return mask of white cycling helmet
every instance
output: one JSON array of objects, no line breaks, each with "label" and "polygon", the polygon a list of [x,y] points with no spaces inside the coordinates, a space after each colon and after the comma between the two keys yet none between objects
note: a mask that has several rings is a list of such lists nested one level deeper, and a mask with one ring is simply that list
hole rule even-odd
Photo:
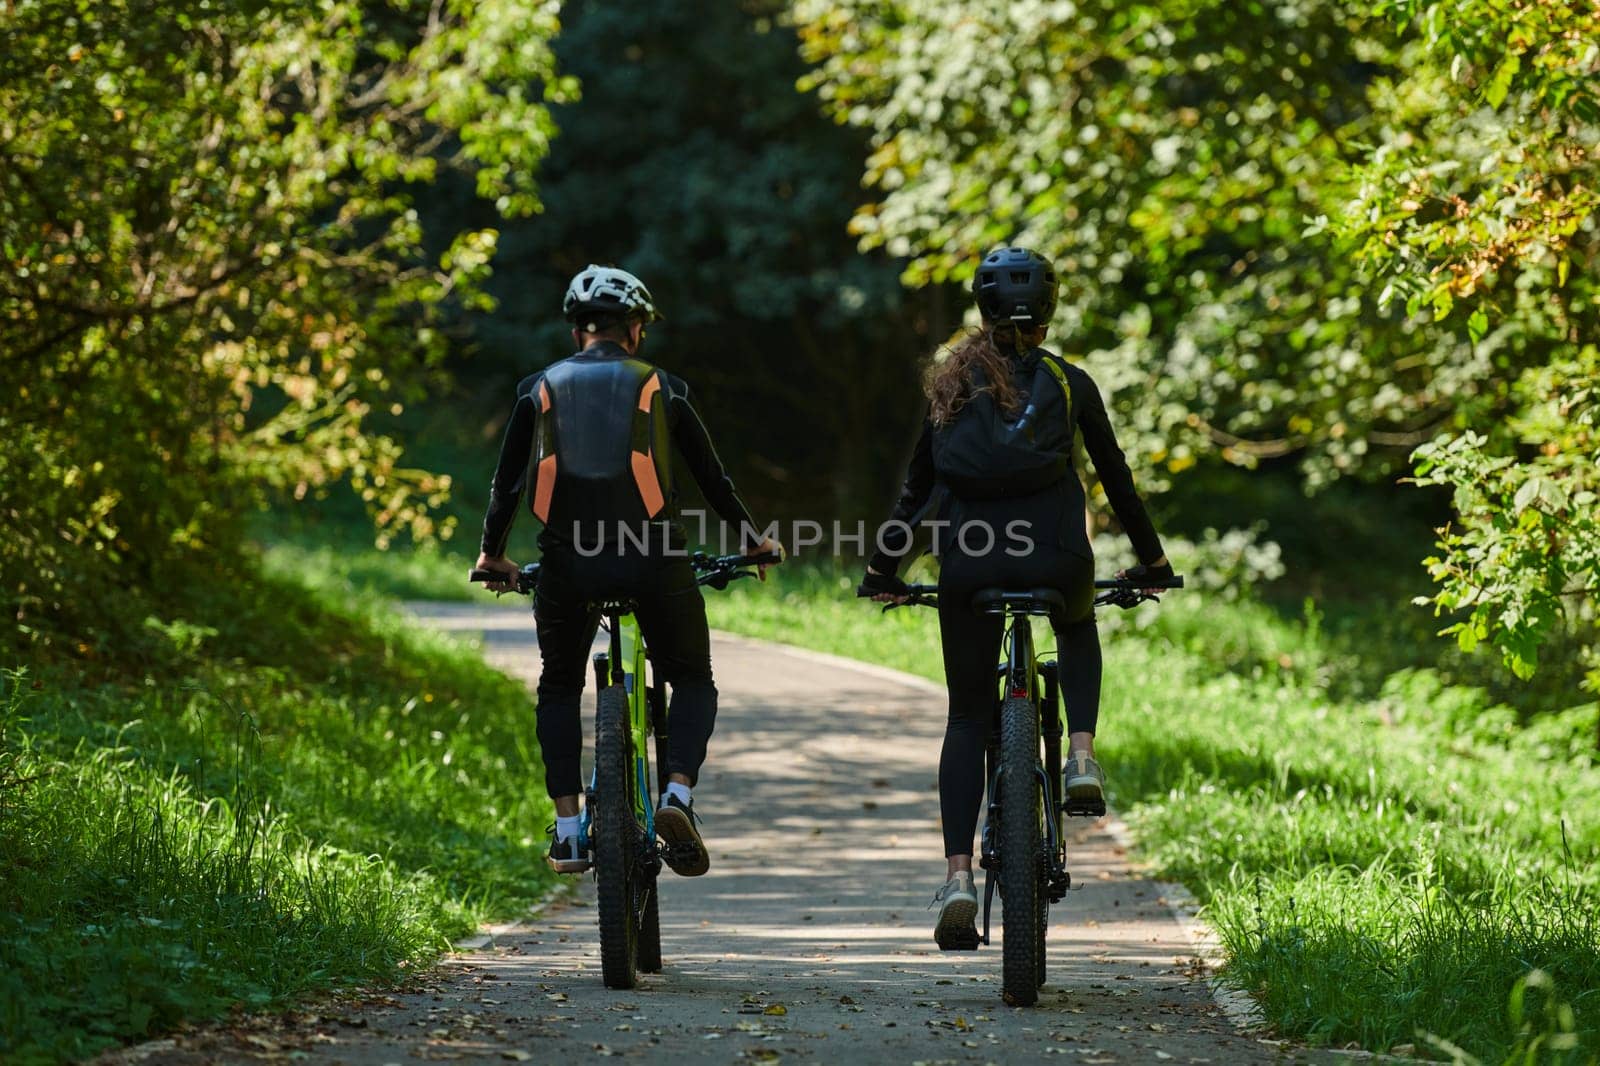
[{"label": "white cycling helmet", "polygon": [[636,276],[620,268],[590,264],[570,281],[563,303],[564,316],[575,322],[585,314],[615,314],[638,318],[647,323],[662,319],[648,289]]}]

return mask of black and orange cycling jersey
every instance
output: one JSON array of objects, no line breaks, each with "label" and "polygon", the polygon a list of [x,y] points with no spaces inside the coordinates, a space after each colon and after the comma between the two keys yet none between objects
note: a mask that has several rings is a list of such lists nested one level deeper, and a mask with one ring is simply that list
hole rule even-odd
[{"label": "black and orange cycling jersey", "polygon": [[754,523],[717,454],[685,382],[608,341],[597,341],[582,351],[526,378],[520,383],[493,480],[481,546],[486,555],[502,558],[521,496],[528,492],[530,510],[543,524],[540,549],[579,547],[583,552],[618,551],[628,546],[627,528],[653,551],[682,549],[687,544],[672,476],[672,455],[680,456],[712,508],[750,544],[755,540]]}]

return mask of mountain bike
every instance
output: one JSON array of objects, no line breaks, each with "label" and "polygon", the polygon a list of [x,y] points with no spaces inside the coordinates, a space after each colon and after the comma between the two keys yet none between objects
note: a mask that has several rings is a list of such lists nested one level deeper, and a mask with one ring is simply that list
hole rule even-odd
[{"label": "mountain bike", "polygon": [[[1046,977],[1046,936],[1049,904],[1061,902],[1071,887],[1065,848],[1065,817],[1072,816],[1100,817],[1106,813],[1103,800],[1086,803],[1063,796],[1062,738],[1064,733],[1057,661],[1039,658],[1035,651],[1030,617],[1059,618],[1067,608],[1062,594],[1051,588],[1016,590],[993,588],[978,591],[971,602],[978,612],[1005,616],[1004,659],[998,666],[994,724],[986,752],[988,802],[979,863],[985,874],[982,933],[955,948],[972,950],[990,942],[992,904],[997,887],[1002,901],[1002,994],[1007,1003],[1019,1006],[1033,1005]],[[1160,598],[1150,590],[1183,588],[1183,577],[1097,580],[1095,606],[1114,605],[1125,609]],[[905,604],[888,604],[885,611],[901,606],[938,606],[937,585],[907,585]],[[863,587],[857,595],[873,594]]]},{"label": "mountain bike", "polygon": [[[649,655],[633,614],[636,605],[626,600],[597,601],[603,629],[609,634],[607,650],[593,656],[597,694],[594,771],[585,798],[581,834],[593,847],[603,980],[606,987],[625,990],[636,986],[638,973],[659,973],[662,968],[657,881],[667,844],[656,837],[654,815],[658,798],[665,791],[668,778],[666,757],[669,726],[664,682],[647,674]],[[780,562],[776,555],[710,556],[699,551],[689,557],[698,585],[721,589],[739,578],[756,576],[751,568]],[[540,563],[524,565],[515,577],[515,590],[524,595],[536,592]],[[474,583],[502,579],[504,575],[475,568],[468,577]],[[652,779],[647,741],[653,733],[658,774]]]}]

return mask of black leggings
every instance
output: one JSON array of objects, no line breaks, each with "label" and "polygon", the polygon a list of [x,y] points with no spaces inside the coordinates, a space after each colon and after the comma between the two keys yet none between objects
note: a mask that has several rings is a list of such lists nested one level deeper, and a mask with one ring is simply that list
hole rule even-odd
[{"label": "black leggings", "polygon": [[708,625],[702,596],[686,558],[605,555],[591,558],[545,549],[534,607],[543,666],[538,685],[537,734],[545,760],[547,793],[552,797],[581,793],[582,734],[579,704],[589,671],[589,654],[600,618],[592,603],[607,598],[626,598],[637,602],[636,618],[656,677],[670,685],[667,770],[686,775],[693,785],[704,761],[717,710],[717,693],[712,674]]},{"label": "black leggings", "polygon": [[942,650],[949,695],[949,716],[940,760],[939,785],[946,856],[970,856],[985,785],[985,752],[993,728],[998,690],[997,673],[1004,628],[1003,616],[980,614],[971,609],[972,594],[983,587],[1049,587],[1061,590],[1068,600],[1070,621],[1056,622],[1057,659],[1069,733],[1096,731],[1102,672],[1101,650],[1092,607],[1093,562],[1067,552],[1046,550],[1019,560],[980,559],[951,554],[942,559],[939,612]]}]

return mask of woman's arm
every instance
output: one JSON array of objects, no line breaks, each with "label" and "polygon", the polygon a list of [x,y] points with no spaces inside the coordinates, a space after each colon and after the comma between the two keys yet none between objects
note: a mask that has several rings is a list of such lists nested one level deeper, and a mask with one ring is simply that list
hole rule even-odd
[{"label": "woman's arm", "polygon": [[932,493],[936,479],[932,453],[932,424],[926,420],[909,463],[903,487],[889,520],[879,538],[879,550],[870,558],[868,569],[876,574],[893,575],[915,542],[915,537],[903,528],[890,524],[910,525],[926,505]]},{"label": "woman's arm", "polygon": [[1113,511],[1133,545],[1141,563],[1150,566],[1165,565],[1165,555],[1158,535],[1137,490],[1123,452],[1117,441],[1099,390],[1085,372],[1083,376],[1088,385],[1083,392],[1079,424],[1086,448],[1102,483]]}]

